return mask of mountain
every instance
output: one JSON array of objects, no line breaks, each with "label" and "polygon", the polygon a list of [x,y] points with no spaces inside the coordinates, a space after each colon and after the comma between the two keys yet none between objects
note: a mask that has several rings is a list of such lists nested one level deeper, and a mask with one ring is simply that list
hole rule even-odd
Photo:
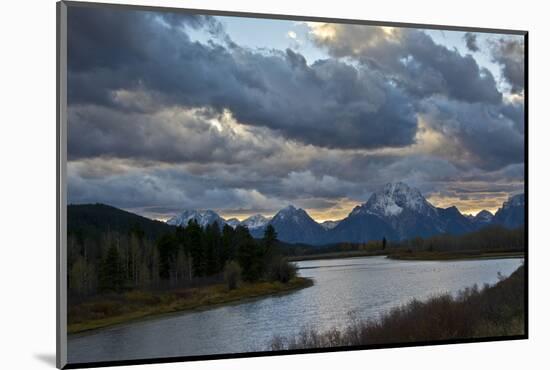
[{"label": "mountain", "polygon": [[225,223],[233,228],[236,228],[241,222],[236,218],[231,218],[227,220],[226,219]]},{"label": "mountain", "polygon": [[440,208],[436,207],[426,200],[419,190],[401,182],[387,184],[370,196],[366,202],[355,207],[346,218],[338,221],[326,221],[320,224],[311,218],[305,210],[290,205],[276,213],[271,219],[259,214],[253,215],[242,221],[233,218],[226,221],[215,212],[210,210],[202,211],[187,210],[166,222],[171,225],[186,225],[194,217],[202,227],[217,221],[221,225],[227,224],[233,227],[240,225],[247,226],[252,236],[256,238],[262,238],[266,225],[273,225],[280,241],[288,243],[300,243],[319,245],[342,242],[360,243],[385,238],[389,240],[403,240],[418,237],[428,237],[439,234],[449,234],[458,235],[478,230],[484,227],[495,224],[511,228],[521,226],[524,222],[524,194],[514,196],[504,203],[494,216],[489,211],[483,210],[475,216],[464,216],[456,207]]},{"label": "mountain", "polygon": [[444,230],[445,233],[456,235],[467,233],[472,231],[475,229],[472,224],[472,221],[465,216],[459,211],[457,207],[453,206],[446,208],[437,208],[438,214],[438,218],[440,223],[439,227]]},{"label": "mountain", "polygon": [[247,226],[249,230],[263,228],[269,223],[270,219],[260,214],[256,214],[247,218],[240,223],[242,225]]},{"label": "mountain", "polygon": [[328,243],[345,242],[361,243],[371,240],[380,240],[384,237],[389,240],[398,239],[397,232],[392,228],[390,224],[385,221],[378,216],[367,213],[363,213],[358,210],[358,206],[348,216],[341,221],[332,229],[327,231],[327,235],[326,240]]},{"label": "mountain", "polygon": [[381,191],[373,193],[365,204],[356,208],[352,213],[367,213],[376,215],[383,218],[399,217],[404,211],[426,216],[437,216],[437,209],[427,201],[422,195],[418,189],[412,188],[406,184],[401,182],[386,184]]},{"label": "mountain", "polygon": [[518,194],[509,198],[508,201],[504,202],[502,207],[495,213],[493,220],[494,223],[510,228],[515,228],[524,225],[525,219],[525,199],[524,194]]},{"label": "mountain", "polygon": [[148,239],[154,240],[166,233],[173,232],[174,227],[160,221],[153,220],[104,204],[81,204],[79,205],[68,205],[67,210],[67,225],[68,233],[79,233],[85,235],[99,235],[100,233],[108,231],[126,234],[138,227]]},{"label": "mountain", "polygon": [[322,244],[324,241],[325,229],[315,221],[302,209],[298,209],[291,205],[289,205],[277,213],[269,222],[275,229],[278,235],[279,240],[286,242],[293,243]]},{"label": "mountain", "polygon": [[476,222],[464,216],[456,207],[440,208],[436,207],[426,200],[418,189],[413,188],[401,182],[387,184],[380,190],[372,194],[365,203],[354,208],[351,213],[334,228],[330,232],[328,238],[329,242],[364,242],[370,240],[378,240],[384,238],[391,240],[402,240],[417,237],[427,237],[445,233],[458,235],[476,230],[475,224],[482,221],[483,213]]},{"label": "mountain", "polygon": [[475,229],[479,229],[489,225],[492,224],[492,223],[494,219],[494,215],[490,212],[486,210],[483,210],[479,212],[474,216],[469,217],[469,219]]},{"label": "mountain", "polygon": [[354,242],[362,242],[375,239],[381,239],[400,240],[418,236],[425,237],[445,232],[449,229],[461,231],[468,222],[457,210],[449,209],[439,209],[430,204],[422,195],[418,189],[412,188],[402,182],[386,184],[381,190],[373,193],[365,203],[354,208],[352,212],[332,230],[330,238],[331,242],[340,242],[350,238]]},{"label": "mountain", "polygon": [[185,210],[179,214],[169,219],[166,223],[170,225],[177,226],[187,226],[190,220],[195,219],[200,226],[202,227],[206,226],[215,222],[221,227],[227,222],[215,212],[211,210]]},{"label": "mountain", "polygon": [[334,221],[330,220],[328,220],[321,223],[320,224],[325,230],[329,230],[332,229],[338,225],[341,221],[341,220]]}]

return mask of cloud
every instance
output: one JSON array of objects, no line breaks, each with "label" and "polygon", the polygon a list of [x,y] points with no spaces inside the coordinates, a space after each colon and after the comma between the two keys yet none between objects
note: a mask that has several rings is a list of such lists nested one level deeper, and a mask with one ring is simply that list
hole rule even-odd
[{"label": "cloud", "polygon": [[477,52],[480,50],[477,41],[477,35],[473,33],[468,32],[464,34],[464,39],[467,47],[469,51],[473,52]]},{"label": "cloud", "polygon": [[[128,109],[146,109],[119,102],[119,91],[128,91],[131,95],[146,89],[154,100],[145,106],[152,110],[157,105],[178,105],[189,108],[209,107],[218,111],[229,110],[239,122],[252,126],[268,127],[292,139],[319,146],[339,148],[365,148],[409,145],[414,138],[417,122],[413,107],[403,92],[368,68],[355,67],[336,60],[318,61],[309,67],[303,56],[289,49],[284,52],[274,51],[268,54],[221,43],[202,44],[193,41],[181,30],[174,31],[145,13],[126,12],[122,19],[112,14],[118,11],[81,8],[71,9],[78,13],[69,25],[72,36],[69,40],[69,105],[91,104]],[[100,26],[102,30],[99,35],[88,28]]]},{"label": "cloud", "polygon": [[524,69],[525,64],[524,55],[524,44],[523,37],[519,37],[503,37],[492,43],[492,56],[495,62],[501,66],[503,76],[508,83],[510,84],[512,93],[522,93],[524,89],[524,78],[525,74]]},{"label": "cloud", "polygon": [[422,98],[438,95],[445,95],[452,99],[470,102],[500,103],[502,96],[496,87],[494,78],[490,71],[480,67],[471,55],[462,56],[457,50],[452,50],[435,43],[430,36],[419,30],[404,28],[400,29],[374,26],[334,24],[318,24],[312,28],[312,37],[319,46],[326,48],[331,55],[338,58],[349,57],[357,60],[363,64],[381,71],[409,93]]},{"label": "cloud", "polygon": [[105,107],[84,105],[69,107],[68,112],[69,129],[68,146],[68,160],[99,157],[133,159],[145,162],[150,161],[168,163],[244,163],[258,157],[269,157],[280,151],[284,143],[280,138],[260,128],[243,126],[237,123],[228,112],[217,113],[207,109],[186,109],[178,107],[164,108],[153,113],[127,112]]},{"label": "cloud", "polygon": [[488,170],[494,170],[512,164],[523,163],[524,141],[523,133],[517,129],[517,123],[510,118],[511,113],[502,111],[505,107],[487,105],[476,103],[472,104],[445,100],[438,98],[433,98],[423,103],[424,112],[423,117],[430,128],[456,141],[464,151],[470,164]]},{"label": "cloud", "polygon": [[102,202],[126,209],[139,209],[146,205],[155,209],[149,210],[157,215],[163,214],[170,215],[184,208],[193,209],[213,209],[242,208],[251,210],[273,208],[280,205],[281,201],[273,198],[269,198],[254,189],[232,188],[225,187],[222,180],[194,176],[184,171],[157,167],[147,169],[135,168],[121,174],[92,178],[83,177],[77,163],[69,163],[68,176],[68,195],[69,203],[89,203]]}]

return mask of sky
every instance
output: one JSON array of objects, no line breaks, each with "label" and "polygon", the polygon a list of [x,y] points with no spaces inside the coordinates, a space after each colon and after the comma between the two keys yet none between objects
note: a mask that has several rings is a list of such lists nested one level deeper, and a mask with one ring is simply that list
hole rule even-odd
[{"label": "sky", "polygon": [[269,216],[289,204],[304,208],[316,221],[339,220],[388,182],[401,181],[419,189],[432,204],[441,207],[457,206],[462,213],[475,214],[484,208],[495,212],[509,196],[524,191],[524,49],[523,36],[327,23],[211,16],[69,6],[68,17],[68,203],[104,203],[163,221],[184,209],[213,209],[225,217],[243,218],[259,213]]}]

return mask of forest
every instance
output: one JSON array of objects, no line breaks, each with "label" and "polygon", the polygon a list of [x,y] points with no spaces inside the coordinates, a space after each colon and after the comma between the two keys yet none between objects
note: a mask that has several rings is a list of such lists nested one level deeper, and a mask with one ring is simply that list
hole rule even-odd
[{"label": "forest", "polygon": [[213,224],[202,227],[192,220],[186,227],[175,227],[108,206],[98,204],[69,206],[68,221],[68,282],[70,302],[79,302],[95,295],[124,292],[135,289],[144,290],[158,290],[202,286],[223,282],[234,288],[239,282],[272,281],[288,282],[296,273],[295,268],[287,259],[386,254],[395,257],[424,254],[459,253],[522,252],[524,248],[524,228],[510,229],[499,226],[490,226],[477,231],[461,235],[442,234],[428,238],[415,238],[403,241],[375,240],[364,243],[340,243],[317,247],[301,244],[289,244],[278,241],[276,230],[270,225],[261,239],[254,239],[246,227],[240,226],[235,228]]},{"label": "forest", "polygon": [[146,290],[158,290],[207,285],[224,281],[232,288],[236,287],[240,281],[253,282],[261,280],[287,282],[295,275],[295,266],[287,261],[277,246],[277,235],[273,227],[267,228],[262,239],[253,239],[246,227],[240,226],[234,229],[226,225],[221,228],[216,222],[203,228],[192,219],[186,227],[174,227],[157,238],[152,237],[137,223],[123,231],[110,229],[104,230],[89,228],[85,231],[80,227],[73,228],[68,234],[68,274],[69,302],[78,302],[98,294],[118,293],[135,289]]}]

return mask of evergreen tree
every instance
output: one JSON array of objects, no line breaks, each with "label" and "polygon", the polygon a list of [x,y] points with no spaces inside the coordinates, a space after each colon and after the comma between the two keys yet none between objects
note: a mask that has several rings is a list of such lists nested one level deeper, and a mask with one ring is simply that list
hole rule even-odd
[{"label": "evergreen tree", "polygon": [[275,244],[277,240],[277,233],[274,227],[270,224],[266,227],[266,228],[264,232],[264,238],[263,236],[264,244],[267,249],[271,249]]},{"label": "evergreen tree", "polygon": [[187,247],[192,260],[193,275],[199,277],[205,275],[205,263],[203,243],[204,238],[202,229],[199,225],[196,220],[190,220],[185,233],[185,238]]},{"label": "evergreen tree", "polygon": [[157,247],[159,252],[159,275],[161,279],[166,280],[170,279],[174,275],[175,271],[175,264],[177,256],[178,248],[178,244],[175,235],[171,234],[166,234],[161,237],[157,243]]},{"label": "evergreen tree", "polygon": [[205,259],[205,271],[206,275],[212,275],[217,273],[221,271],[223,265],[220,266],[221,254],[221,236],[219,226],[217,222],[212,223],[214,224],[207,225],[204,231]]},{"label": "evergreen tree", "polygon": [[100,272],[99,287],[102,292],[111,291],[119,291],[122,289],[124,281],[124,274],[123,267],[118,250],[114,244],[111,244],[102,262]]},{"label": "evergreen tree", "polygon": [[255,281],[259,279],[263,273],[262,269],[263,265],[263,254],[257,244],[251,236],[247,227],[243,226],[237,226],[235,235],[238,247],[238,262],[242,269],[242,278],[246,281]]},{"label": "evergreen tree", "polygon": [[263,238],[262,243],[263,250],[259,251],[263,254],[262,263],[263,263],[261,267],[263,275],[270,275],[273,269],[278,262],[279,257],[275,247],[277,242],[277,234],[275,229],[272,225],[268,225],[265,230]]},{"label": "evergreen tree", "polygon": [[235,236],[235,230],[229,225],[225,224],[222,231],[221,240],[221,246],[222,250],[221,254],[222,266],[225,266],[226,262],[236,259],[236,253],[235,240],[234,242]]},{"label": "evergreen tree", "polygon": [[242,274],[243,280],[248,281],[257,281],[261,276],[261,272],[262,260],[260,251],[256,243],[251,239],[239,245],[238,260],[239,264],[242,268]]}]

